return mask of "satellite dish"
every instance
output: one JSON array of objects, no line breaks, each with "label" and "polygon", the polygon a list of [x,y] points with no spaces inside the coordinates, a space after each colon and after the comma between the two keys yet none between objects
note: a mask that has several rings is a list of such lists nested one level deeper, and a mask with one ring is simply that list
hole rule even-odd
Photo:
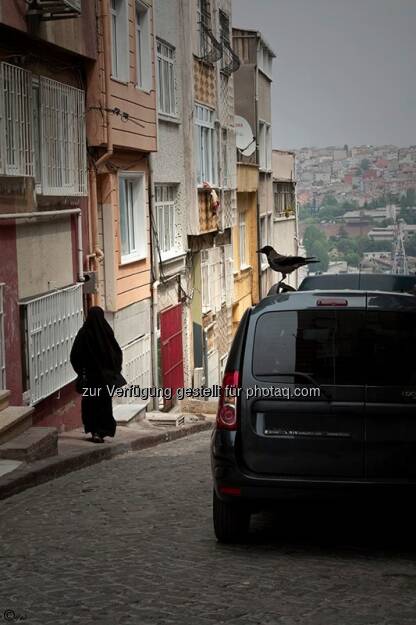
[{"label": "satellite dish", "polygon": [[235,116],[236,142],[237,147],[243,156],[249,156],[253,154],[256,148],[256,142],[250,125],[246,119],[240,116]]}]

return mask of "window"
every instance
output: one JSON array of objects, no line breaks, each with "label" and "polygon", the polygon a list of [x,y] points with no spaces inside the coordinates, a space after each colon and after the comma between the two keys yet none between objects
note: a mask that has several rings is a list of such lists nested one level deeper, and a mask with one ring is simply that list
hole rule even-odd
[{"label": "window", "polygon": [[[86,157],[85,115],[84,92],[73,87],[41,76],[39,80],[41,151],[41,179],[42,193],[48,195],[86,195],[87,191],[86,170],[87,172]],[[35,153],[39,159],[38,148]],[[34,127],[37,122],[34,118]],[[35,177],[39,179],[38,172]]]},{"label": "window", "polygon": [[0,173],[12,176],[33,176],[33,138],[31,133],[32,81],[31,73],[20,68],[6,63],[0,63],[0,132],[2,138],[0,142]]},{"label": "window", "polygon": [[35,177],[37,192],[46,195],[87,195],[87,175],[85,121],[85,95],[83,91],[66,84],[58,82],[42,76],[36,77],[29,72],[5,63],[0,63],[0,133],[6,139],[0,142],[0,174]]},{"label": "window", "polygon": [[111,25],[112,47],[112,76],[119,80],[127,82],[129,79],[129,51],[128,44],[129,40],[128,33],[128,4],[127,0],[110,0]]},{"label": "window", "polygon": [[177,192],[176,185],[158,185],[155,185],[155,203],[157,223],[158,241],[162,258],[173,253],[175,249],[175,214],[176,210],[175,203]]},{"label": "window", "polygon": [[176,100],[175,77],[175,49],[171,46],[158,40],[157,45],[158,69],[158,104],[159,112],[167,115],[176,116]]},{"label": "window", "polygon": [[368,379],[367,383],[371,386],[395,386],[399,387],[416,386],[416,372],[414,366],[409,364],[413,362],[416,346],[416,314],[412,312],[386,312],[368,311],[366,319],[366,339],[368,343],[367,356],[370,363],[367,372]]},{"label": "window", "polygon": [[[365,313],[361,311],[351,311],[306,310],[268,313],[261,316],[256,325],[253,359],[253,374],[259,378],[265,377],[268,381],[278,380],[285,383],[285,377],[294,379],[293,371],[308,373],[318,384],[365,385],[365,364],[366,351],[364,338],[365,332],[364,323]],[[279,378],[278,373],[285,373],[290,375]],[[304,377],[295,380],[305,382]]]},{"label": "window", "polygon": [[276,217],[280,217],[288,215],[295,215],[295,195],[292,187],[290,184],[282,183],[274,183],[274,211]]},{"label": "window", "polygon": [[239,247],[240,263],[240,267],[243,268],[247,266],[246,243],[246,231],[245,212],[240,210],[239,215]]},{"label": "window", "polygon": [[222,247],[220,246],[201,251],[201,262],[202,312],[205,313],[209,311],[218,312],[221,308],[222,303],[224,299],[222,295],[223,266],[224,254]]},{"label": "window", "polygon": [[137,86],[142,90],[150,91],[152,87],[152,75],[150,47],[150,8],[141,2],[136,2],[136,56]]},{"label": "window", "polygon": [[209,49],[207,32],[210,28],[211,17],[210,14],[210,5],[209,0],[197,0],[197,56],[202,57],[207,56]]},{"label": "window", "polygon": [[25,329],[25,363],[27,379],[25,383],[25,390],[30,390],[30,404],[35,404],[63,387],[76,378],[70,362],[70,353],[74,339],[83,322],[83,309],[82,284],[78,284],[25,302],[21,304],[22,317]]},{"label": "window", "polygon": [[119,197],[120,219],[121,255],[121,263],[127,263],[142,259],[147,256],[147,236],[145,214],[145,187],[144,174],[136,174],[122,174],[119,178]]},{"label": "window", "polygon": [[267,171],[271,171],[272,150],[271,137],[271,125],[268,123],[263,121],[259,121],[259,139],[258,143],[259,155],[259,165],[260,169]]},{"label": "window", "polygon": [[218,183],[218,171],[217,142],[214,115],[214,111],[202,105],[195,105],[195,144],[197,167],[197,181],[198,185],[202,186],[203,182],[207,182],[214,186]]},{"label": "window", "polygon": [[[229,50],[231,46],[230,35],[230,19],[227,14],[220,10],[219,12],[220,30],[220,40],[223,45]],[[228,65],[229,61],[226,55],[227,54],[223,54],[221,61],[221,70],[225,69]]]}]

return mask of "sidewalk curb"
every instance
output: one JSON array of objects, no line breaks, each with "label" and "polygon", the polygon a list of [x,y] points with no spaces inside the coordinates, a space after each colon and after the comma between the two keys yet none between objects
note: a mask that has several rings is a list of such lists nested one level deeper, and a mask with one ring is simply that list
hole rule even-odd
[{"label": "sidewalk curb", "polygon": [[165,430],[159,433],[139,436],[131,441],[118,443],[105,447],[97,447],[81,451],[77,450],[71,453],[67,453],[64,457],[54,456],[22,466],[0,478],[0,500],[5,499],[13,495],[66,474],[129,452],[150,448],[166,442],[173,441],[197,433],[209,430],[213,427],[213,423],[209,421],[203,421],[178,428]]}]

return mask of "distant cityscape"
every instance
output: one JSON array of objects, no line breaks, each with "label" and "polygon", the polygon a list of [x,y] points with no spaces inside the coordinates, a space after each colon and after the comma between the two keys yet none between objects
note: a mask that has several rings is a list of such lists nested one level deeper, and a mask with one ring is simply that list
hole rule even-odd
[{"label": "distant cityscape", "polygon": [[416,146],[401,148],[393,145],[373,146],[360,146],[350,147],[346,145],[342,147],[304,148],[296,151],[298,188],[298,200],[301,205],[310,205],[318,208],[323,205],[325,199],[329,194],[341,202],[346,201],[353,202],[360,206],[368,204],[382,196],[400,196],[416,186]]},{"label": "distant cityscape", "polygon": [[317,255],[322,261],[316,270],[335,273],[362,270],[367,271],[408,273],[416,271],[416,146],[401,148],[392,145],[345,147],[303,148],[296,152],[297,197],[299,202],[300,232],[307,255]]}]

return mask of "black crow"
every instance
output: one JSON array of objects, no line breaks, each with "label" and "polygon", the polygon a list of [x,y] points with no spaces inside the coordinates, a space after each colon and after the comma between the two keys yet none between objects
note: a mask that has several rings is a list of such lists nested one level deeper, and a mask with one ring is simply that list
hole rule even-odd
[{"label": "black crow", "polygon": [[273,247],[266,245],[256,252],[259,253],[264,253],[267,257],[268,262],[271,269],[282,274],[282,280],[286,279],[286,276],[301,267],[306,265],[320,262],[319,260],[313,257],[289,256],[282,255],[275,251]]}]

